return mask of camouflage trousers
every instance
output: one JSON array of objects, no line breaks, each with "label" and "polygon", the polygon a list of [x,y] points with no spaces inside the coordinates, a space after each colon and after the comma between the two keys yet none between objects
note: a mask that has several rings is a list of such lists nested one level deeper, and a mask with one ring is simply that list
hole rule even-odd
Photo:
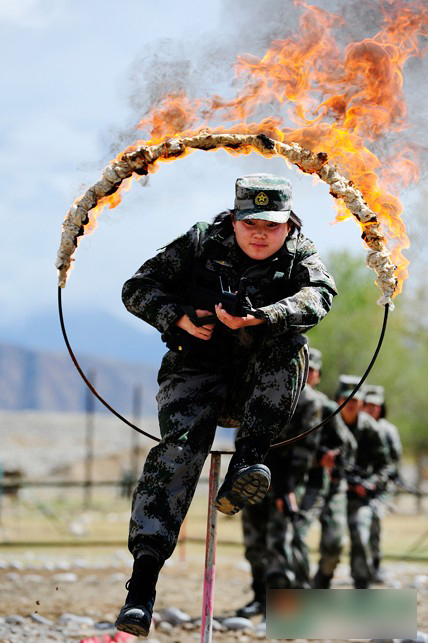
[{"label": "camouflage trousers", "polygon": [[159,390],[157,397],[161,440],[148,454],[141,477],[134,491],[128,545],[135,559],[143,553],[155,555],[162,561],[168,558],[175,548],[181,524],[185,517],[194,494],[201,470],[212,445],[217,425],[239,427],[237,439],[260,436],[261,441],[272,440],[281,433],[291,417],[307,377],[307,350],[305,337],[300,336],[260,340],[259,346],[248,355],[231,356],[227,363],[198,362],[179,352],[170,351],[164,356],[158,376]]},{"label": "camouflage trousers", "polygon": [[361,580],[371,582],[374,574],[373,560],[370,541],[370,537],[373,514],[373,506],[364,499],[352,496],[348,496],[348,524],[351,543],[350,560],[352,580]]},{"label": "camouflage trousers", "polygon": [[347,521],[347,500],[346,491],[340,487],[336,492],[328,496],[322,509],[320,517],[321,527],[319,569],[324,576],[332,577],[341,557],[346,537]]},{"label": "camouflage trousers", "polygon": [[371,503],[373,511],[370,533],[370,543],[373,566],[375,571],[379,569],[382,558],[381,538],[382,520],[387,511],[390,498],[390,493],[385,493]]},{"label": "camouflage trousers", "polygon": [[273,495],[270,491],[260,504],[246,506],[242,512],[242,521],[245,556],[251,566],[253,586],[269,586],[269,579],[279,576],[284,578],[285,586],[289,588],[293,587],[295,578],[292,551],[293,528],[290,518],[277,509]]},{"label": "camouflage trousers", "polygon": [[299,502],[299,510],[295,522],[295,533],[292,544],[293,550],[293,557],[295,561],[295,588],[311,588],[310,570],[309,549],[307,543],[307,538],[308,532],[311,526],[320,516],[324,505],[325,489],[321,486],[307,485],[302,490],[302,496]]}]

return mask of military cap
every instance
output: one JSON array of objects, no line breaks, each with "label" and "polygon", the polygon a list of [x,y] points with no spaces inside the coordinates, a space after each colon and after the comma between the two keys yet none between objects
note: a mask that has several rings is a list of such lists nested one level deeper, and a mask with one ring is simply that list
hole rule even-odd
[{"label": "military cap", "polygon": [[384,387],[379,385],[366,385],[364,391],[365,395],[364,398],[364,402],[368,404],[373,404],[381,406],[385,403]]},{"label": "military cap", "polygon": [[[347,398],[352,392],[359,383],[361,378],[357,376],[351,375],[340,375],[339,380],[338,387],[336,393],[336,399],[341,398]],[[356,399],[362,400],[364,397],[364,391],[360,388],[353,397]]]},{"label": "military cap", "polygon": [[292,189],[290,181],[282,177],[277,176],[270,174],[261,173],[255,174],[247,175],[236,180],[235,191],[235,202],[234,207],[236,220],[261,219],[271,222],[282,223],[286,223],[290,217],[292,205]]},{"label": "military cap", "polygon": [[322,352],[315,348],[310,347],[309,352],[309,368],[311,368],[315,370],[320,371],[322,367]]}]

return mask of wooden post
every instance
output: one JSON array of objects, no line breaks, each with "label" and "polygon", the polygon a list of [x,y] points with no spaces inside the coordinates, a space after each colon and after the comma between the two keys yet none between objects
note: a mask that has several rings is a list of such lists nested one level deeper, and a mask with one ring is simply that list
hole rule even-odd
[{"label": "wooden post", "polygon": [[209,479],[209,495],[207,524],[206,547],[202,612],[201,639],[201,643],[211,643],[212,637],[212,626],[214,597],[215,575],[216,548],[217,530],[217,513],[214,503],[218,491],[220,470],[221,454],[216,452],[212,452]]}]

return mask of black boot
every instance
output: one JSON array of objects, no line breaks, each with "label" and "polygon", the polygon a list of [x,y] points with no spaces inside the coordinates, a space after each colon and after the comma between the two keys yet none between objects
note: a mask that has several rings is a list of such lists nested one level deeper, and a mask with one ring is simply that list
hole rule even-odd
[{"label": "black boot", "polygon": [[355,578],[354,581],[354,588],[357,589],[368,589],[369,587],[369,581],[365,579],[359,578]]},{"label": "black boot", "polygon": [[233,515],[242,509],[245,505],[258,503],[263,499],[269,489],[271,477],[268,467],[262,464],[269,448],[269,443],[253,438],[242,438],[236,442],[234,455],[232,456],[226,476],[217,494],[215,505],[219,511],[228,515]]},{"label": "black boot", "polygon": [[374,558],[373,560],[373,564],[374,572],[373,576],[372,581],[379,584],[383,584],[385,581],[385,575],[381,567],[380,562],[381,562],[380,558]]},{"label": "black boot", "polygon": [[254,598],[250,601],[243,607],[236,611],[236,615],[240,617],[247,618],[261,614],[265,614],[266,604],[266,589],[264,585],[265,584],[253,582]]},{"label": "black boot", "polygon": [[312,581],[312,587],[316,589],[329,589],[331,584],[332,576],[333,575],[327,575],[321,572],[321,570],[318,570]]},{"label": "black boot", "polygon": [[149,632],[156,593],[155,589],[161,565],[154,556],[144,555],[134,561],[132,576],[126,584],[128,591],[125,604],[120,611],[114,626],[119,630],[138,636],[147,636]]}]

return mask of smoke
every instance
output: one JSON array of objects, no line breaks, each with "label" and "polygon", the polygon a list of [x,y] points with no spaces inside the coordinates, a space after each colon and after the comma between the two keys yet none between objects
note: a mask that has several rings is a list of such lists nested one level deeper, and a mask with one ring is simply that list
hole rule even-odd
[{"label": "smoke", "polygon": [[[219,94],[225,100],[235,98],[239,87],[234,68],[238,55],[249,54],[262,57],[273,41],[284,39],[299,32],[299,21],[307,5],[305,0],[248,0],[244,3],[223,0],[217,24],[208,26],[205,33],[189,33],[186,39],[160,39],[149,46],[132,62],[122,89],[127,98],[130,114],[126,127],[108,132],[108,141],[113,141],[105,161],[139,138],[145,138],[135,125],[169,93],[184,93],[191,100],[203,100]],[[371,149],[385,159],[397,147],[401,147],[405,144],[419,155],[419,163],[423,176],[428,168],[428,150],[420,142],[426,140],[428,85],[425,81],[428,61],[424,58],[412,57],[406,63],[404,69],[404,91],[407,103],[409,127],[396,133],[392,132],[375,143]],[[372,37],[379,31],[383,23],[382,5],[391,12],[398,3],[381,0],[313,0],[312,4],[318,8],[337,15],[340,26],[333,31],[337,44],[344,49],[348,43]],[[275,115],[276,105],[262,105],[256,118]],[[287,110],[287,104],[282,109],[282,115],[286,118]]]},{"label": "smoke", "polygon": [[135,126],[143,116],[167,94],[183,92],[191,99],[203,99],[218,94],[227,99],[235,96],[236,84],[234,67],[238,55],[247,52],[260,57],[274,39],[286,37],[297,28],[300,11],[291,0],[265,0],[262,4],[257,0],[248,0],[244,3],[233,3],[223,0],[218,22],[202,34],[190,34],[187,39],[160,39],[144,49],[131,64],[123,90],[126,95],[131,114],[127,128],[109,132],[110,142],[112,134],[115,140],[108,153],[116,154],[126,145],[136,140]]}]

